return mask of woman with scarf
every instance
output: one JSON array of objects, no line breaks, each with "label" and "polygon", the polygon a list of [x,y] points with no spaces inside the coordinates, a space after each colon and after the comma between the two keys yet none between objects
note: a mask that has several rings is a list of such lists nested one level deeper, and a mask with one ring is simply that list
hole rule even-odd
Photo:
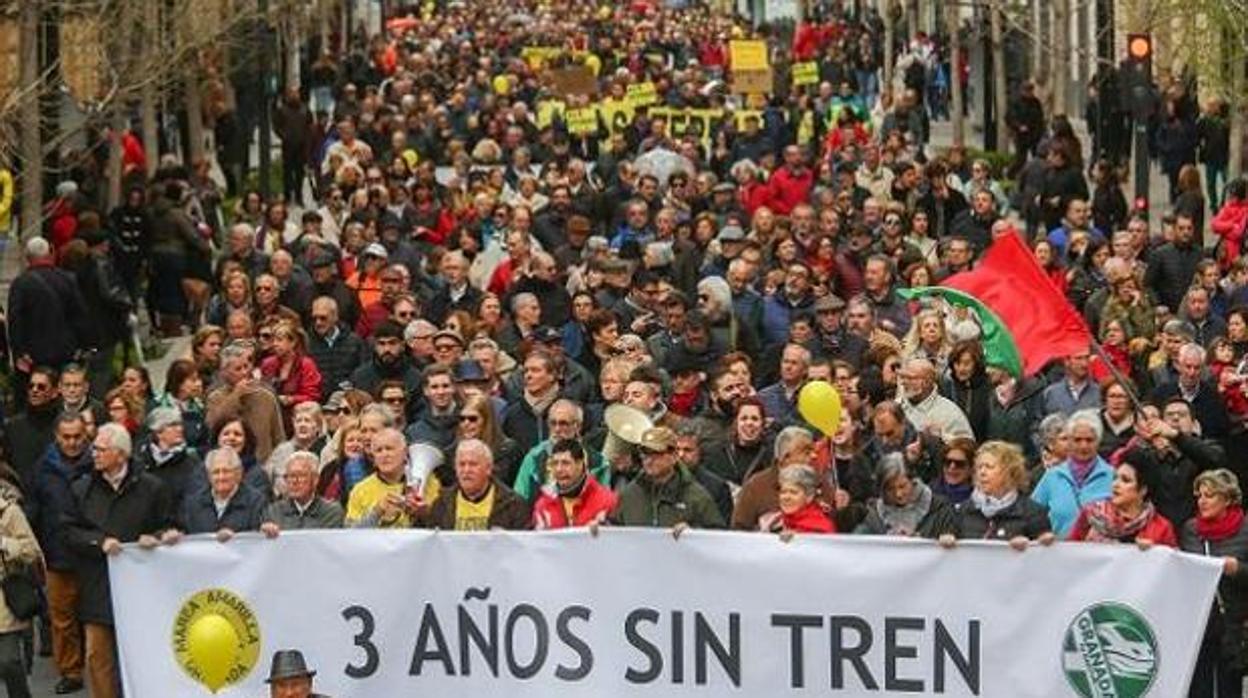
[{"label": "woman with scarf", "polygon": [[941,472],[930,485],[933,492],[947,500],[951,505],[958,505],[969,499],[974,488],[972,469],[976,449],[974,440],[966,437],[955,437],[947,443]]},{"label": "woman with scarf", "polygon": [[1074,541],[1136,543],[1143,550],[1155,544],[1177,548],[1178,542],[1174,529],[1170,522],[1156,510],[1151,498],[1160,485],[1159,465],[1150,457],[1138,450],[1127,453],[1116,469],[1110,498],[1087,505],[1081,510],[1068,539]]},{"label": "woman with scarf", "polygon": [[953,531],[940,536],[939,541],[943,547],[953,547],[958,539],[982,539],[1006,541],[1016,550],[1023,551],[1032,540],[1046,545],[1055,541],[1047,510],[1021,493],[1028,480],[1024,457],[1019,446],[1000,441],[989,441],[979,447],[975,459],[975,486],[969,498],[954,508],[955,517]]},{"label": "woman with scarf", "polygon": [[1081,509],[1088,504],[1109,498],[1114,475],[1112,467],[1097,453],[1104,433],[1100,415],[1096,410],[1082,410],[1072,415],[1065,426],[1069,445],[1069,454],[1065,461],[1046,470],[1031,495],[1032,500],[1047,507],[1053,531],[1060,536],[1067,537]]},{"label": "woman with scarf", "polygon": [[903,454],[893,453],[883,458],[878,469],[879,496],[869,503],[866,518],[854,532],[872,535],[886,535],[935,539],[941,535],[951,533],[955,530],[955,520],[953,510],[948,501],[933,492],[931,488],[908,472]]},{"label": "woman with scarf", "polygon": [[1244,569],[1248,561],[1248,531],[1242,506],[1242,492],[1236,475],[1225,468],[1202,473],[1195,479],[1194,490],[1197,506],[1196,517],[1186,522],[1180,533],[1180,550],[1196,554],[1221,558],[1223,562],[1223,571],[1198,657],[1188,698],[1241,697],[1245,663],[1244,640],[1244,624],[1248,616],[1248,572]]},{"label": "woman with scarf", "polygon": [[735,486],[740,486],[755,472],[767,467],[770,449],[766,432],[766,412],[762,402],[755,397],[748,397],[739,401],[736,406],[728,443],[724,444],[718,453],[711,453],[706,467]]},{"label": "woman with scarf", "polygon": [[804,465],[794,465],[780,470],[778,477],[778,510],[762,517],[760,521],[760,530],[780,533],[784,540],[790,540],[793,533],[836,533],[836,526],[817,496],[822,480],[814,468]]}]

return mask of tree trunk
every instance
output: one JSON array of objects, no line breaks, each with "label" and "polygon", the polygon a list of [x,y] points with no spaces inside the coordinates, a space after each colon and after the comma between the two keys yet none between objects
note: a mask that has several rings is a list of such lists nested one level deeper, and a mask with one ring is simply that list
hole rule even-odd
[{"label": "tree trunk", "polygon": [[[121,204],[123,197],[122,187],[123,172],[121,135],[126,126],[124,107],[121,103],[114,103],[110,109],[109,125],[114,135],[108,151],[108,158],[106,162],[107,201],[110,209]],[[150,170],[153,158],[149,153],[148,161]]]},{"label": "tree trunk", "polygon": [[[160,154],[157,115],[157,102],[158,98],[156,86],[152,80],[146,80],[140,91],[140,105],[142,140],[146,155],[147,174],[150,178],[157,170]],[[150,2],[145,4],[144,26],[146,35],[141,52],[140,66],[143,71],[157,70],[159,61],[157,57],[161,40],[159,28],[160,16],[160,3]]]},{"label": "tree trunk", "polygon": [[20,45],[20,80],[17,89],[25,93],[20,102],[20,125],[21,199],[20,212],[22,228],[20,232],[21,237],[26,238],[37,234],[41,228],[43,201],[43,164],[41,138],[40,90],[35,87],[39,80],[40,73],[39,56],[39,28],[42,0],[24,0],[19,3],[21,36]]},{"label": "tree trunk", "polygon": [[1071,38],[1070,26],[1071,18],[1071,0],[1055,0],[1054,5],[1052,53],[1052,71],[1050,84],[1052,115],[1067,113],[1069,80],[1070,76]]},{"label": "tree trunk", "polygon": [[959,5],[950,2],[945,4],[946,12],[946,29],[949,37],[950,67],[949,79],[952,105],[953,146],[960,148],[965,146],[964,93],[961,77],[962,71],[961,36],[960,28]]},{"label": "tree trunk", "polygon": [[286,11],[284,39],[284,58],[285,88],[299,88],[301,82],[300,67],[300,48],[303,23],[297,13],[294,4],[286,6]]},{"label": "tree trunk", "polygon": [[[1231,181],[1240,176],[1243,171],[1243,146],[1245,131],[1245,105],[1242,97],[1246,92],[1245,60],[1241,43],[1239,47],[1226,49],[1231,51],[1231,84],[1229,104],[1230,108],[1230,146],[1227,181]],[[1242,41],[1244,37],[1243,33],[1235,32],[1236,38]]]},{"label": "tree trunk", "polygon": [[204,127],[202,104],[201,83],[199,77],[199,60],[193,60],[188,63],[188,71],[184,81],[185,101],[188,135],[190,143],[190,150],[188,154],[188,162],[193,163],[203,158],[205,154]]},{"label": "tree trunk", "polygon": [[[880,90],[881,94],[887,93],[892,96],[894,92],[893,87],[893,79],[895,60],[892,52],[895,41],[895,29],[892,11],[892,0],[877,0],[877,8],[880,12],[884,25],[884,47],[882,53],[882,76],[883,84]],[[875,105],[867,105],[872,108]]]},{"label": "tree trunk", "polygon": [[1006,117],[1008,106],[1008,94],[1003,26],[1004,22],[1002,0],[990,0],[990,26],[993,57],[993,89],[994,103],[993,108],[996,125],[996,142],[992,144],[985,144],[985,147],[1001,152],[1006,152],[1008,127]]},{"label": "tree trunk", "polygon": [[918,25],[919,19],[919,15],[918,0],[905,0],[905,15],[907,39],[912,40],[919,29]]}]

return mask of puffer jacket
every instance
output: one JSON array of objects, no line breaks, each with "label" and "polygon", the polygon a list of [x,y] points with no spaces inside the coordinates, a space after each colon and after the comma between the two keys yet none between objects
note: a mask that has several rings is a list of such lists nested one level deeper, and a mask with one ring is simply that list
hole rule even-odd
[{"label": "puffer jacket", "polygon": [[[3,556],[4,564],[2,574],[17,572],[22,567],[28,567],[35,564],[41,554],[40,548],[23,512],[20,493],[17,488],[5,482],[0,482],[0,552]],[[29,621],[21,621],[13,616],[0,589],[0,635],[23,630],[29,627]]]},{"label": "puffer jacket", "polygon": [[35,532],[44,556],[46,566],[50,569],[63,572],[72,570],[72,562],[61,537],[61,516],[71,505],[71,483],[78,477],[90,472],[92,468],[90,450],[86,450],[76,459],[67,459],[60,451],[56,444],[51,444],[37,465],[31,485],[29,496],[25,498],[23,505],[28,523]]}]

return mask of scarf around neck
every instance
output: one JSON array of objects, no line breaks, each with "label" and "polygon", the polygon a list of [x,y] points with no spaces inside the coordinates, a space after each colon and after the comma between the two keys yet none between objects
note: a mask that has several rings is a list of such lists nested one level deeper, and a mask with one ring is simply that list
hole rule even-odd
[{"label": "scarf around neck", "polygon": [[1109,500],[1103,500],[1088,505],[1084,511],[1090,529],[1086,540],[1104,542],[1133,540],[1155,515],[1154,506],[1150,503],[1146,504],[1138,515],[1126,519]]},{"label": "scarf around neck", "polygon": [[524,399],[530,407],[534,414],[540,416],[545,414],[547,410],[558,397],[560,391],[556,388],[552,388],[546,396],[536,396],[526,390],[524,393]]},{"label": "scarf around neck", "polygon": [[970,501],[986,518],[991,519],[1014,504],[1017,500],[1019,493],[1015,490],[1001,497],[994,497],[977,488],[971,492]]},{"label": "scarf around neck", "polygon": [[900,505],[888,504],[883,497],[877,499],[876,506],[877,514],[886,525],[888,534],[910,536],[915,534],[920,524],[931,508],[933,497],[933,493],[927,485],[916,479],[913,483],[913,490],[910,501]]},{"label": "scarf around neck", "polygon": [[1238,532],[1242,525],[1245,517],[1243,509],[1239,506],[1231,506],[1220,517],[1208,519],[1197,516],[1195,522],[1195,528],[1197,533],[1202,539],[1214,542],[1225,540]]}]

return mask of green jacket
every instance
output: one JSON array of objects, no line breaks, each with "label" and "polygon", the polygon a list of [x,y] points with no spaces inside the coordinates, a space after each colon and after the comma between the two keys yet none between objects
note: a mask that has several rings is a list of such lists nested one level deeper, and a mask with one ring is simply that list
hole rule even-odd
[{"label": "green jacket", "polygon": [[695,528],[724,528],[725,523],[712,498],[687,469],[679,465],[674,476],[662,485],[654,484],[644,472],[620,491],[617,506],[608,519],[615,525],[669,528],[681,522]]},{"label": "green jacket", "polygon": [[[537,444],[525,455],[515,479],[513,491],[530,504],[536,500],[542,487],[547,483],[547,473],[545,465],[553,442],[548,439]],[[589,462],[589,470],[592,476],[607,487],[611,481],[610,465],[599,451],[591,450],[582,440]]]}]

